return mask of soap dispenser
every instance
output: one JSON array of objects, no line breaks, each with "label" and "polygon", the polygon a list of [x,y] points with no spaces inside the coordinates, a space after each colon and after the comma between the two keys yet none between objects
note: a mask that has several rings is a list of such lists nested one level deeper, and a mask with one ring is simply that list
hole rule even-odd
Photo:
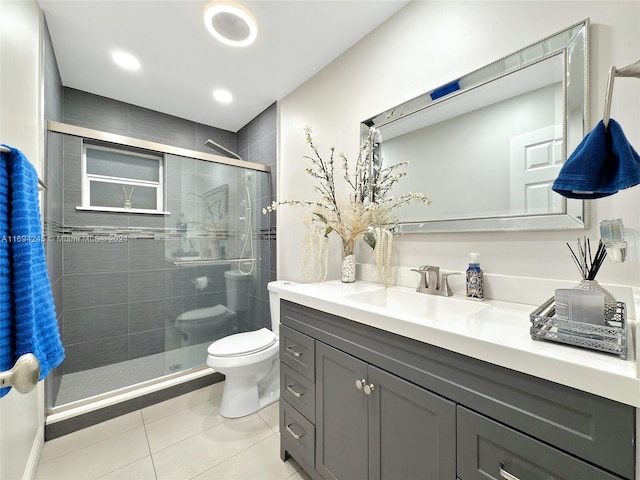
[{"label": "soap dispenser", "polygon": [[469,265],[466,271],[466,295],[467,297],[479,300],[484,300],[483,281],[483,273],[480,267],[479,258],[479,253],[469,253]]}]

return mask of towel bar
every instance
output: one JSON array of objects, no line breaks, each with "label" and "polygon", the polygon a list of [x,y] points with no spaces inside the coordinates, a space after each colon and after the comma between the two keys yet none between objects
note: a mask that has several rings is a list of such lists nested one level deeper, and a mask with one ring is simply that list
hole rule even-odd
[{"label": "towel bar", "polygon": [[[47,189],[47,185],[39,178],[38,177],[39,190],[42,191],[46,191]],[[0,145],[0,152],[2,152],[7,153],[11,151],[10,149],[4,146]]]},{"label": "towel bar", "polygon": [[631,77],[640,78],[640,59],[635,62],[618,70],[615,66],[610,67],[605,102],[605,106],[603,118],[603,123],[606,129],[609,122],[614,80],[615,77]]},{"label": "towel bar", "polygon": [[9,370],[0,373],[0,388],[12,386],[20,393],[25,394],[31,392],[37,384],[40,374],[40,364],[36,356],[31,353],[27,353],[19,357],[13,367]]}]

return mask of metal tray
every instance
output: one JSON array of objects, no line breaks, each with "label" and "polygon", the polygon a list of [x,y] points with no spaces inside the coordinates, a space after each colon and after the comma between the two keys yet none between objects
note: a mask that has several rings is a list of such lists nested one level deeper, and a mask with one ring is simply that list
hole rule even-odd
[{"label": "metal tray", "polygon": [[555,299],[552,297],[530,314],[531,327],[530,332],[532,339],[552,341],[619,355],[623,359],[627,359],[628,343],[626,312],[626,304],[618,301],[616,312],[611,321],[603,321],[602,326],[588,323],[564,320],[555,318]]}]

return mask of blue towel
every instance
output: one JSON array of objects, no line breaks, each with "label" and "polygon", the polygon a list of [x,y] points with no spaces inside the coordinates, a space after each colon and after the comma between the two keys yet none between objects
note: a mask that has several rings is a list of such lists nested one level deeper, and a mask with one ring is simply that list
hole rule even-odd
[{"label": "blue towel", "polygon": [[552,187],[554,191],[568,198],[589,199],[595,199],[612,195],[619,191],[640,184],[640,157],[627,140],[621,127],[615,120],[611,119],[606,129],[602,121],[586,136],[571,155],[562,168]]},{"label": "blue towel", "polygon": [[[0,371],[8,370],[23,353],[33,353],[40,361],[40,381],[64,360],[64,350],[62,346],[46,264],[43,233],[40,213],[37,172],[25,156],[17,149],[9,147],[11,153],[2,153],[0,164],[0,352]],[[2,388],[0,392],[0,398],[8,393],[9,388]]]}]

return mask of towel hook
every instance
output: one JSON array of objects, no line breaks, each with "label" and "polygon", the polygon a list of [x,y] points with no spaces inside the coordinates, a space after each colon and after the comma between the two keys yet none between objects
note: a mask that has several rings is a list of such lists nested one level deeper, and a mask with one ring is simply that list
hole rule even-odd
[{"label": "towel hook", "polygon": [[640,78],[640,58],[637,61],[625,67],[618,69],[614,66],[610,67],[605,100],[605,106],[603,118],[603,123],[606,129],[608,125],[610,118],[611,103],[613,91],[614,79],[616,77],[631,77]]}]

